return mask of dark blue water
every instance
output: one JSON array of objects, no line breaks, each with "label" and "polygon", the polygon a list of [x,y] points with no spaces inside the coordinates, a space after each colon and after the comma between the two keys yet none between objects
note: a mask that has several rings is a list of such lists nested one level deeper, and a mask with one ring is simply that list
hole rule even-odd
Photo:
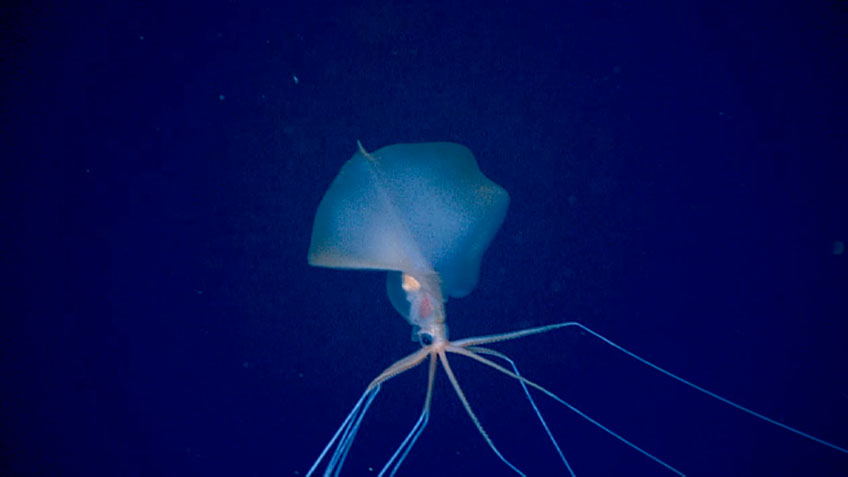
[{"label": "dark blue water", "polygon": [[[0,465],[4,475],[303,475],[371,379],[392,362],[417,348],[385,296],[383,274],[309,268],[305,262],[313,214],[325,189],[360,139],[369,150],[398,142],[453,140],[472,148],[484,173],[511,192],[511,211],[485,258],[478,290],[446,307],[455,339],[576,319],[638,354],[723,396],[834,443],[848,447],[848,251],[848,157],[846,71],[848,10],[839,2],[718,6],[711,2],[590,2],[591,6],[523,7],[519,3],[373,2],[342,6],[305,2],[46,5],[7,7],[2,38],[2,258],[4,305],[0,359],[2,438]],[[497,346],[516,360],[524,374],[688,475],[848,476],[848,456],[811,443],[692,391],[574,330]],[[514,381],[456,357],[452,365],[483,424],[508,458],[530,476],[566,474]],[[430,424],[400,475],[510,475],[476,431],[440,371]],[[422,367],[386,383],[361,430],[343,475],[374,475],[412,425],[422,404],[426,372]],[[539,405],[578,475],[673,475],[541,395]]]}]

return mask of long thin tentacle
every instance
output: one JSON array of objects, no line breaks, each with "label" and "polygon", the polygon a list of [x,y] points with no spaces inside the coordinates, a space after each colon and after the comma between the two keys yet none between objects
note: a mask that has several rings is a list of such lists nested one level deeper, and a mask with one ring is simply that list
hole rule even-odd
[{"label": "long thin tentacle", "polygon": [[635,450],[678,475],[682,477],[686,477],[683,473],[664,461],[645,450],[635,444],[589,416],[555,394],[538,384],[514,373],[508,370],[502,366],[465,348],[454,346],[448,346],[445,351],[461,354],[493,368],[509,376],[521,381],[534,388],[544,393],[553,399],[562,404],[586,420]]},{"label": "long thin tentacle", "polygon": [[591,335],[617,350],[647,366],[687,386],[719,401],[757,418],[807,439],[842,453],[848,454],[848,449],[812,435],[757,412],[694,383],[671,372],[626,349],[597,332],[578,322],[565,322],[561,323],[505,333],[482,336],[453,341],[452,345],[459,348],[511,340],[531,335],[543,333],[567,327],[576,327]]},{"label": "long thin tentacle", "polygon": [[360,424],[372,402],[378,393],[382,383],[420,364],[431,353],[426,346],[395,362],[387,368],[372,381],[356,404],[310,468],[306,475],[308,477],[312,476],[331,448],[338,442],[334,451],[324,471],[325,476],[338,475],[358,430]]},{"label": "long thin tentacle", "polygon": [[468,348],[466,347],[505,341],[512,340],[536,334],[540,334],[562,328],[573,326],[583,326],[576,322],[564,322],[555,324],[520,330],[504,333],[472,337],[454,341],[451,341],[451,344],[456,347]]},{"label": "long thin tentacle", "polygon": [[467,413],[478,430],[495,454],[508,466],[519,475],[525,477],[527,476],[506,459],[494,444],[494,443],[485,430],[473,411],[456,378],[451,369],[444,351],[439,351],[439,358],[452,385],[456,393],[460,399]]},{"label": "long thin tentacle", "polygon": [[702,387],[663,368],[647,360],[624,348],[598,333],[579,323],[573,323],[578,327],[588,333],[610,346],[645,365],[675,380],[743,412],[817,443],[843,453],[848,454],[848,449],[844,448],[778,421],[739,404]]},{"label": "long thin tentacle", "polygon": [[389,475],[393,477],[396,473],[428,423],[431,403],[433,386],[437,362],[436,355],[431,352],[428,376],[428,381],[425,400],[419,419],[394,453],[384,466],[378,476],[383,477],[391,465],[392,470]]},{"label": "long thin tentacle", "polygon": [[349,433],[349,425],[358,413],[360,408],[366,400],[370,403],[379,392],[380,386],[378,385],[374,387],[368,387],[361,397],[349,413],[336,432],[324,448],[316,460],[306,474],[307,477],[311,477],[329,450],[334,444],[340,435]]},{"label": "long thin tentacle", "polygon": [[364,406],[361,407],[354,419],[350,420],[347,428],[343,434],[324,472],[324,477],[338,477],[351,448],[362,422],[364,417],[378,393],[379,384],[365,402]]},{"label": "long thin tentacle", "polygon": [[[518,380],[521,386],[536,415],[553,445],[569,473],[572,477],[576,477],[576,475],[563,453],[557,441],[553,435],[540,411],[537,406],[524,381]],[[479,353],[491,355],[499,358],[509,363],[516,375],[520,376],[517,366],[513,360],[504,354],[491,349],[480,347],[470,347],[469,350],[475,353]]]},{"label": "long thin tentacle", "polygon": [[395,362],[387,368],[369,384],[369,388],[376,386],[420,364],[430,353],[430,347],[423,347],[418,350]]}]

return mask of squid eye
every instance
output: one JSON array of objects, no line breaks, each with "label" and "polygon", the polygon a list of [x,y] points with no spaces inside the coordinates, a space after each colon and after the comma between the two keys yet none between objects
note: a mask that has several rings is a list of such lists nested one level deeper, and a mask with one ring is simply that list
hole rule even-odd
[{"label": "squid eye", "polygon": [[419,332],[419,339],[423,347],[424,346],[428,346],[432,344],[433,342],[433,336],[429,333],[425,332],[421,332],[420,334]]}]

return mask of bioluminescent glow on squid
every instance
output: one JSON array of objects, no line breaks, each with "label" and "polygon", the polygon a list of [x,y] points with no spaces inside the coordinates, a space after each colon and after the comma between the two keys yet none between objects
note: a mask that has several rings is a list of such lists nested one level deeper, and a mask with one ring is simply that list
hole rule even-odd
[{"label": "bioluminescent glow on squid", "polygon": [[307,473],[308,477],[322,471],[324,476],[339,475],[367,411],[386,381],[427,361],[429,368],[426,395],[420,417],[380,471],[379,475],[395,475],[429,421],[435,373],[440,363],[472,422],[495,455],[517,475],[525,475],[498,448],[480,422],[449,364],[449,354],[465,356],[518,381],[563,464],[563,474],[577,475],[530,395],[530,387],[553,399],[671,473],[683,476],[684,472],[581,411],[541,385],[523,377],[511,358],[487,345],[564,328],[578,328],[625,355],[670,378],[749,415],[846,455],[848,450],[784,424],[738,404],[666,370],[629,351],[578,322],[567,322],[506,333],[453,340],[449,338],[444,305],[448,297],[459,298],[471,293],[478,281],[481,258],[504,220],[509,203],[509,193],[483,175],[469,148],[453,143],[394,144],[369,153],[362,147],[345,163],[321,201],[316,214],[308,256],[309,264],[329,268],[388,270],[387,289],[392,305],[413,327],[413,339],[421,344],[421,348],[390,366],[373,379]]}]

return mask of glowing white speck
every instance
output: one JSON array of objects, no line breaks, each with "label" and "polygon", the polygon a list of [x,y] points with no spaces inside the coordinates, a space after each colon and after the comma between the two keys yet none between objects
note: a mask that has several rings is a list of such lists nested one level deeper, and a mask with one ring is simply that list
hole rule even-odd
[{"label": "glowing white speck", "polygon": [[292,75],[293,80],[295,85],[299,84],[299,80],[297,76],[296,75]]}]

